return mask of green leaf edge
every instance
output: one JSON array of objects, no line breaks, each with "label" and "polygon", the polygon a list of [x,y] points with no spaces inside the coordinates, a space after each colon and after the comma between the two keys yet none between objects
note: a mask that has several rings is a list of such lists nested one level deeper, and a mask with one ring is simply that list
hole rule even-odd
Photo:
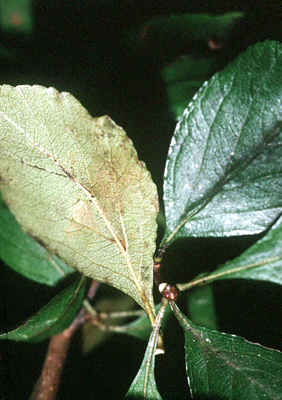
[{"label": "green leaf edge", "polygon": [[[61,332],[68,327],[73,320],[78,311],[81,306],[85,296],[87,279],[83,275],[67,288],[57,295],[36,314],[16,328],[0,334],[0,339],[5,339],[28,342],[39,342]],[[59,311],[59,315],[55,315],[52,319],[48,314],[53,307]],[[42,328],[42,317],[46,318]],[[63,305],[63,310],[59,310]]]},{"label": "green leaf edge", "polygon": [[[48,252],[47,249],[36,241],[25,232],[24,232],[19,224],[4,202],[0,191],[0,257],[4,262],[8,266],[18,273],[27,278],[38,283],[53,286],[66,277],[75,272],[75,270],[66,264],[56,256]],[[56,267],[57,265],[61,272]]]}]

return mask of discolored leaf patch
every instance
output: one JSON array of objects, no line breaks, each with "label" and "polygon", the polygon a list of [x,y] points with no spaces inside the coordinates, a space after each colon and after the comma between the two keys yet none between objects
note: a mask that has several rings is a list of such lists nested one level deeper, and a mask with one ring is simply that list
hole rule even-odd
[{"label": "discolored leaf patch", "polygon": [[153,280],[152,271],[152,255],[155,249],[156,223],[158,204],[156,188],[144,164],[139,161],[132,143],[121,128],[108,117],[93,119],[75,98],[67,93],[58,93],[55,89],[36,86],[19,86],[15,88],[5,85],[0,90],[0,155],[1,159],[0,170],[1,181],[0,186],[5,201],[25,231],[41,240],[49,250],[57,255],[68,264],[88,276],[116,287],[134,298],[146,311],[152,322],[154,318],[154,305],[152,291]]}]

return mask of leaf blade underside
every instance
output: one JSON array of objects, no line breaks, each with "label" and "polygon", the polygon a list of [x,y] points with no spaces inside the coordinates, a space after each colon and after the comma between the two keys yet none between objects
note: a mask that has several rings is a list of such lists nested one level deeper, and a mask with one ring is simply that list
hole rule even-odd
[{"label": "leaf blade underside", "polygon": [[135,149],[123,130],[107,117],[93,119],[74,97],[67,93],[59,93],[53,88],[48,89],[38,86],[25,86],[11,87],[5,84],[1,87],[0,98],[1,145],[0,187],[5,201],[23,228],[27,233],[43,242],[45,246],[67,263],[87,276],[116,287],[133,297],[146,311],[152,322],[154,318],[154,305],[152,293],[153,278],[152,271],[152,255],[155,249],[156,219],[158,208],[156,188],[144,164],[138,160]]}]

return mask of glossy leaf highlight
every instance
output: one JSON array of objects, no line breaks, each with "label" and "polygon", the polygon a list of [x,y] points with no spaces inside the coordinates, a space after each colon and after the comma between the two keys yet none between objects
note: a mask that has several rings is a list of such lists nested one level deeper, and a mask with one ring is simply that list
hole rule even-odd
[{"label": "glossy leaf highlight", "polygon": [[223,236],[256,234],[270,227],[282,213],[282,135],[281,131],[282,123],[282,45],[276,42],[267,42],[254,45],[222,71],[214,75],[197,93],[178,124],[170,145],[164,180],[164,195],[167,226],[164,241],[170,242],[179,237],[200,236]]}]

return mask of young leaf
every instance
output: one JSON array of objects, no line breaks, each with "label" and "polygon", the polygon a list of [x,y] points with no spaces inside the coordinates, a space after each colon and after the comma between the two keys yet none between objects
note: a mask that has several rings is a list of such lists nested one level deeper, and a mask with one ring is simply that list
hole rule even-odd
[{"label": "young leaf", "polygon": [[155,353],[160,327],[167,304],[166,298],[162,303],[160,310],[157,316],[154,328],[150,336],[149,340],[143,361],[139,370],[130,388],[125,397],[125,399],[135,399],[135,398],[147,400],[160,400],[162,399],[157,389],[154,374],[155,357]]},{"label": "young leaf", "polygon": [[[117,330],[122,326],[124,322],[128,320],[127,314],[133,312],[136,305],[135,301],[131,297],[124,294],[123,292],[117,291],[118,293],[112,297],[110,293],[114,294],[111,287],[101,289],[103,290],[103,295],[101,299],[96,302],[93,307],[88,301],[84,302],[84,306],[93,318],[89,319],[83,324],[82,335],[82,350],[85,354],[98,346]],[[140,310],[145,317],[152,330],[152,327],[148,318],[144,310]],[[97,318],[94,317],[95,313]]]},{"label": "young leaf", "polygon": [[201,328],[187,319],[180,311],[174,302],[172,308],[184,331],[185,339],[186,364],[187,376],[192,396],[198,398],[221,398],[226,400],[249,399],[255,400],[270,399],[282,399],[282,353],[276,350],[270,349],[247,341],[241,337],[210,330],[206,328]]},{"label": "young leaf", "polygon": [[52,286],[59,282],[61,279],[74,272],[74,269],[67,265],[57,257],[49,252],[42,246],[24,232],[11,213],[4,202],[0,192],[0,257],[7,265],[19,273],[36,282]]},{"label": "young leaf", "polygon": [[152,255],[155,247],[156,227],[156,220],[158,205],[156,188],[144,164],[138,160],[135,149],[123,130],[107,117],[93,119],[75,98],[67,93],[59,93],[52,88],[47,89],[39,86],[19,86],[15,88],[3,85],[0,94],[0,119],[1,123],[0,144],[1,163],[0,168],[0,187],[6,202],[20,224],[27,233],[43,242],[45,246],[67,263],[89,277],[111,285],[123,291],[135,299],[146,311],[152,323],[154,318]]},{"label": "young leaf", "polygon": [[16,328],[4,333],[0,334],[0,339],[6,339],[31,342],[39,342],[56,334],[61,332],[69,326],[73,320],[82,304],[85,297],[86,283],[87,279],[83,276],[78,279],[70,286],[55,297],[37,313],[27,321]]},{"label": "young leaf", "polygon": [[[125,325],[123,325],[121,331],[117,330],[116,333],[121,333],[135,337],[142,340],[148,340],[152,331],[152,326],[151,326],[147,317],[145,313],[144,315]],[[162,327],[164,327],[167,322],[169,318],[172,314],[170,308],[166,307],[162,321]],[[158,312],[160,308],[160,302],[156,307],[156,312]]]},{"label": "young leaf", "polygon": [[170,146],[166,167],[164,182],[164,196],[167,226],[164,241],[170,242],[179,237],[200,236],[226,236],[258,233],[270,227],[282,213],[282,145],[282,108],[281,104],[282,86],[282,45],[276,42],[266,42],[254,45],[226,68],[212,77],[210,81],[204,84],[184,113],[182,120],[178,124]]}]

